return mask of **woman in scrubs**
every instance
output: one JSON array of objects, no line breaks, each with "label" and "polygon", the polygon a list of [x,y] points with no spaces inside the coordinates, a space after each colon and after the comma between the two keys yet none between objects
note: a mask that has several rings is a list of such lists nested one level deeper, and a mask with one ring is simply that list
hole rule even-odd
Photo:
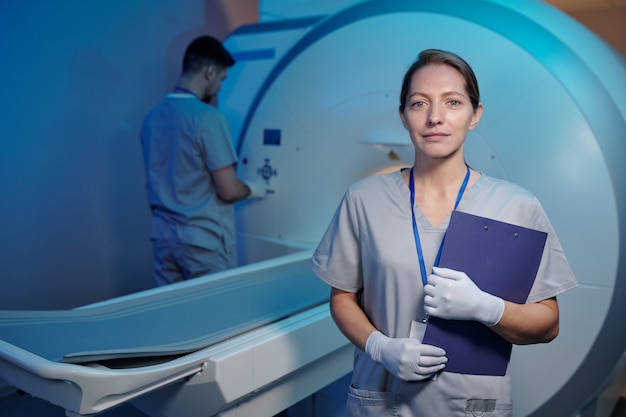
[{"label": "woman in scrubs", "polygon": [[[557,237],[540,203],[528,190],[506,181],[492,178],[469,167],[464,159],[464,145],[467,133],[478,125],[483,112],[476,76],[467,62],[453,53],[433,49],[422,51],[405,75],[400,94],[399,116],[416,150],[413,167],[364,179],[350,186],[311,261],[314,272],[332,287],[330,302],[332,316],[340,330],[355,346],[354,369],[346,408],[349,416],[513,416],[509,372],[504,375],[473,375],[446,371],[447,355],[442,348],[422,343],[427,316],[479,322],[512,344],[546,343],[558,336],[559,312],[556,296],[577,285]],[[433,267],[452,213],[456,210],[545,232],[548,236],[537,275],[526,302],[519,305],[482,291],[464,271]]]}]

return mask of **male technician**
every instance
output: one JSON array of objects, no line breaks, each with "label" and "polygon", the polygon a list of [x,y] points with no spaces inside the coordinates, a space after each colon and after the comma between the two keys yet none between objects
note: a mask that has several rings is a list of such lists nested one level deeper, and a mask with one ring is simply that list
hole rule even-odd
[{"label": "male technician", "polygon": [[236,62],[219,40],[209,36],[201,36],[188,45],[183,58],[182,71],[175,89],[153,108],[144,120],[141,136],[147,179],[148,198],[152,213],[151,237],[154,253],[154,278],[156,287],[235,267],[237,260],[233,203],[248,198],[264,198],[267,190],[263,182],[245,182],[237,177],[235,167],[237,156],[232,144],[230,128],[223,114],[211,104],[227,74],[228,69]]}]

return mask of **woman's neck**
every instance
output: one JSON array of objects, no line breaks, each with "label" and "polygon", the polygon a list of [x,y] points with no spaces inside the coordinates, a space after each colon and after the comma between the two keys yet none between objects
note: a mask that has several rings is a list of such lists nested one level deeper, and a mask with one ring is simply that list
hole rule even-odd
[{"label": "woman's neck", "polygon": [[[417,165],[413,167],[413,171],[415,198],[415,202],[420,208],[433,227],[436,227],[447,218],[452,211],[461,186],[469,169],[467,165],[463,162],[462,164],[448,165],[425,166],[418,167]],[[470,188],[480,175],[470,170],[470,176],[466,189]],[[407,184],[410,179],[410,170],[406,178]]]},{"label": "woman's neck", "polygon": [[437,160],[419,161],[416,157],[416,161],[413,167],[414,182],[418,185],[428,188],[446,188],[450,186],[457,186],[464,177],[467,172],[468,167],[463,159],[449,160]]}]

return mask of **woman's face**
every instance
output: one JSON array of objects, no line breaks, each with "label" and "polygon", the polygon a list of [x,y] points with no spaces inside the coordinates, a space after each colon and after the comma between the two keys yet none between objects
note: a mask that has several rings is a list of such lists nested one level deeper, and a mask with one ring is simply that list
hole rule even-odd
[{"label": "woman's face", "polygon": [[430,158],[446,158],[463,153],[463,145],[468,131],[474,128],[478,123],[482,114],[482,103],[475,111],[472,107],[469,96],[466,91],[465,81],[460,72],[451,66],[440,64],[431,64],[420,69],[413,74],[404,110],[400,115],[403,124],[408,131],[417,153]]}]

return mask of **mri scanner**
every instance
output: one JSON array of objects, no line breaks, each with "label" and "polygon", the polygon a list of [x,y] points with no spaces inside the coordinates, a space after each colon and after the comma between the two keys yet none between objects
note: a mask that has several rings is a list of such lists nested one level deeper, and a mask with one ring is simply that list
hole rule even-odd
[{"label": "mri scanner", "polygon": [[403,74],[422,48],[450,49],[467,59],[477,74],[485,110],[481,123],[466,141],[467,162],[482,172],[519,183],[537,195],[551,219],[581,286],[559,297],[562,332],[550,345],[516,346],[511,360],[515,416],[607,416],[625,382],[626,252],[626,66],[622,56],[578,24],[551,7],[535,1],[474,0],[414,1],[387,0],[360,3],[332,15],[245,26],[235,31],[224,43],[237,59],[220,96],[220,105],[233,125],[233,137],[240,156],[239,173],[243,178],[264,177],[272,193],[264,200],[241,203],[236,209],[242,266],[232,270],[67,311],[0,311],[0,376],[16,388],[65,408],[67,416],[93,415],[129,401],[151,416],[272,416],[351,372],[352,346],[335,328],[328,311],[328,288],[313,275],[307,263],[347,186],[361,177],[410,165],[414,153],[397,115],[398,93]]}]

